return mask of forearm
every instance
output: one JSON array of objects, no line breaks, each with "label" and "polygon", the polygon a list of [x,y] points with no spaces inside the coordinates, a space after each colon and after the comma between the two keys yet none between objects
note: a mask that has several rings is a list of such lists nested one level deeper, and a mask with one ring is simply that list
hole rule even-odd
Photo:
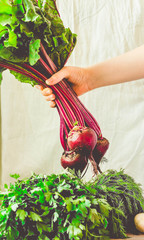
[{"label": "forearm", "polygon": [[131,81],[139,79],[144,78],[144,45],[142,46],[137,48],[131,51],[119,56],[109,60],[96,65],[88,68],[90,75],[90,82],[89,89],[93,89],[104,86],[107,86],[120,83]]}]

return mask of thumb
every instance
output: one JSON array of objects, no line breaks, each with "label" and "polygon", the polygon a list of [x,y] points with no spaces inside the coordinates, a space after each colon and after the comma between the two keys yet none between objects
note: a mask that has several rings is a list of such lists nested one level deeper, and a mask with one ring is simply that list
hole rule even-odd
[{"label": "thumb", "polygon": [[65,78],[69,77],[68,76],[68,73],[66,69],[66,67],[63,67],[62,69],[54,74],[48,79],[46,80],[46,84],[51,85],[55,85],[56,84]]}]

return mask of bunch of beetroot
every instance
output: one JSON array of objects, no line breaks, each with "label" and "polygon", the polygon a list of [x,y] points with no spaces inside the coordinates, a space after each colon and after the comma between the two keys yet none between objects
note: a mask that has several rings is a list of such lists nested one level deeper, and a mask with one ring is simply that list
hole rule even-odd
[{"label": "bunch of beetroot", "polygon": [[[0,81],[2,78],[2,73],[5,69],[9,69],[14,76],[20,81],[34,85],[39,84],[45,88],[47,86],[45,82],[49,77],[64,66],[68,59],[76,43],[76,35],[72,33],[69,28],[65,28],[59,14],[55,0],[4,0],[6,1],[0,0],[1,7],[0,18]],[[97,122],[88,110],[84,106],[78,98],[73,90],[67,81],[64,78],[61,82],[51,87],[56,96],[56,104],[60,119],[60,140],[64,150],[61,160],[61,164],[65,168],[69,167],[77,170],[83,171],[86,167],[88,163],[88,158],[91,162],[94,170],[96,174],[100,171],[99,164],[109,145],[108,141],[103,137],[99,126]],[[76,122],[78,126],[74,126]]]},{"label": "bunch of beetroot", "polygon": [[91,128],[89,127],[74,126],[71,130],[68,135],[67,142],[68,148],[71,150],[67,151],[64,151],[64,152],[61,158],[61,165],[65,168],[72,168],[76,170],[76,171],[80,170],[81,172],[84,170],[88,163],[88,159],[89,159],[93,167],[94,173],[98,175],[98,171],[101,172],[99,165],[100,161],[104,155],[108,148],[109,144],[108,140],[104,138],[98,139],[96,132]]}]

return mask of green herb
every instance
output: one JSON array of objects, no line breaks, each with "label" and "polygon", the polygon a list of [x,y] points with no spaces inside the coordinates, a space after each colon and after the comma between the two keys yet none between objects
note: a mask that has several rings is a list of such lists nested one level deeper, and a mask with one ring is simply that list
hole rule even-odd
[{"label": "green herb", "polygon": [[[126,230],[129,229],[129,224],[127,218],[130,212],[132,218],[135,214],[144,210],[144,200],[142,196],[140,186],[133,181],[129,176],[120,171],[121,172],[109,172],[98,176],[98,178],[91,182],[85,183],[81,180],[71,173],[67,172],[57,175],[53,174],[49,176],[33,174],[30,178],[19,180],[9,186],[5,191],[0,193],[0,200],[1,204],[0,211],[0,236],[2,239],[13,240],[45,239],[56,240],[93,240],[110,239],[110,237],[126,237]],[[129,204],[126,212],[124,208],[123,198],[129,199],[130,194],[133,201],[130,206]],[[125,186],[122,190],[121,188],[124,184],[125,182]],[[131,207],[133,207],[132,212]]]},{"label": "green herb", "polygon": [[[118,209],[124,213],[120,217],[126,230],[126,232],[136,233],[137,232],[134,225],[134,217],[136,214],[144,211],[144,202],[143,193],[140,184],[137,184],[132,177],[124,173],[124,171],[122,170],[118,172],[111,170],[109,170],[107,174],[103,174],[99,175],[98,179],[94,185],[94,189],[97,189],[99,193],[98,196],[100,197],[104,196],[104,198],[108,201],[110,205],[116,209]],[[119,236],[115,234],[114,237],[119,237]],[[114,223],[112,222],[111,221],[110,225]]]}]

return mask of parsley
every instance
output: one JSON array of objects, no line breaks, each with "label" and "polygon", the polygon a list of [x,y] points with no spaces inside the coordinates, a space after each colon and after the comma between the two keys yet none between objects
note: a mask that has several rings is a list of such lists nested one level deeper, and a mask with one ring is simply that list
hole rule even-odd
[{"label": "parsley", "polygon": [[[9,240],[26,240],[30,239],[47,240],[91,240],[96,239],[105,240],[111,237],[126,237],[126,231],[129,227],[129,223],[126,219],[131,212],[131,217],[144,209],[144,200],[142,196],[140,186],[134,182],[132,178],[122,172],[115,172],[111,171],[100,175],[93,181],[85,183],[76,176],[69,172],[65,172],[57,175],[53,174],[48,176],[44,175],[38,175],[34,174],[29,178],[16,180],[16,182],[6,187],[5,191],[0,193],[0,200],[1,204],[0,209],[0,238]],[[123,199],[125,198],[128,202],[130,199],[131,205],[127,205],[127,212],[125,211]]]}]

